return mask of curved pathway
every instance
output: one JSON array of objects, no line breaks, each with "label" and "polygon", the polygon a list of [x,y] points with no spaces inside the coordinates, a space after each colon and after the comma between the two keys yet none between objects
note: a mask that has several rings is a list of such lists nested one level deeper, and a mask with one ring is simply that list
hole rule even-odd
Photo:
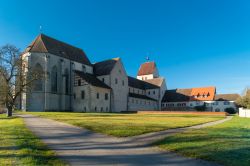
[{"label": "curved pathway", "polygon": [[27,127],[45,143],[48,147],[56,152],[57,156],[71,165],[85,165],[90,166],[95,165],[108,166],[112,165],[127,166],[152,166],[150,165],[159,166],[167,165],[176,166],[215,166],[217,164],[201,160],[184,157],[171,152],[162,151],[156,147],[151,147],[149,144],[155,141],[163,138],[169,135],[181,132],[185,130],[205,127],[215,125],[231,119],[233,117],[228,117],[225,119],[200,125],[190,127],[174,129],[153,133],[127,138],[117,138],[97,133],[81,128],[53,120],[29,115],[18,115],[23,118]]}]

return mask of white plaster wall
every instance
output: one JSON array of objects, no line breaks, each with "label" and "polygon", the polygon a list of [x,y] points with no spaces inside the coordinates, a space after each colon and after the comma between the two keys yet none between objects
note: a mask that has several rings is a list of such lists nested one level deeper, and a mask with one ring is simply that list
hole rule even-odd
[{"label": "white plaster wall", "polygon": [[[111,72],[110,77],[110,87],[112,88],[111,95],[111,110],[112,112],[116,112],[127,111],[128,108],[127,107],[128,101],[127,103],[128,97],[128,78],[125,70],[120,60],[118,60]],[[118,81],[118,83],[116,85],[115,80],[116,78]],[[124,85],[122,85],[122,81],[124,81]]]},{"label": "white plaster wall", "polygon": [[147,80],[155,78],[154,77],[154,75],[152,74],[148,74],[150,75],[145,75],[137,76],[137,79],[142,80]]},{"label": "white plaster wall", "polygon": [[239,108],[239,117],[245,117],[250,118],[250,109]]}]

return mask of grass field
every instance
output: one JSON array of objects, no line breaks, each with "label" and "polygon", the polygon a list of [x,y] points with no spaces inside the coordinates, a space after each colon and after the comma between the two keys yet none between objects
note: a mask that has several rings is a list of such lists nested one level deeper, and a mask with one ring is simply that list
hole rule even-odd
[{"label": "grass field", "polygon": [[204,123],[211,121],[215,121],[224,118],[223,116],[215,116],[193,115],[178,115],[156,114],[127,114],[105,113],[78,113],[46,112],[32,113],[28,113],[39,116],[53,119],[59,121],[82,127],[98,132],[119,137],[133,136],[151,132],[164,130],[168,129],[194,125]]},{"label": "grass field", "polygon": [[22,119],[16,117],[10,118],[6,118],[6,115],[0,115],[0,165],[6,166],[7,165],[23,165],[27,166],[32,165],[66,165],[56,158],[54,153],[46,148],[46,146],[37,138],[25,127]]},{"label": "grass field", "polygon": [[250,119],[244,118],[240,118],[236,116],[232,120],[219,125],[198,130],[189,131],[169,137],[162,141],[157,143],[161,148],[176,152],[182,154],[186,156],[204,159],[214,161],[221,164],[231,166],[250,166]]}]

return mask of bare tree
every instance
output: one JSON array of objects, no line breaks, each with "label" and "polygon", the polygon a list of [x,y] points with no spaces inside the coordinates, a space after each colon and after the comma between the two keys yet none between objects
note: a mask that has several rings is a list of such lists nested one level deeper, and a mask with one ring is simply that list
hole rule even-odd
[{"label": "bare tree", "polygon": [[20,97],[22,93],[27,93],[28,91],[32,89],[32,85],[34,81],[42,78],[43,74],[39,71],[33,70],[29,66],[27,60],[27,58],[22,55],[21,54],[18,48],[12,45],[6,45],[0,48],[0,78],[2,79],[0,85],[0,103],[6,107],[8,111],[7,112],[7,116],[12,116],[12,113],[15,108],[15,105],[18,97]]}]

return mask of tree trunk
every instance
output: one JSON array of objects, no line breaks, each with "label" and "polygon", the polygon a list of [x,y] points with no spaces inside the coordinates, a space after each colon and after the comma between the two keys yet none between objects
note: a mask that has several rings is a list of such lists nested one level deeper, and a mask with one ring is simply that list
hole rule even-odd
[{"label": "tree trunk", "polygon": [[12,115],[12,108],[8,108],[7,113],[7,117],[11,117]]}]

